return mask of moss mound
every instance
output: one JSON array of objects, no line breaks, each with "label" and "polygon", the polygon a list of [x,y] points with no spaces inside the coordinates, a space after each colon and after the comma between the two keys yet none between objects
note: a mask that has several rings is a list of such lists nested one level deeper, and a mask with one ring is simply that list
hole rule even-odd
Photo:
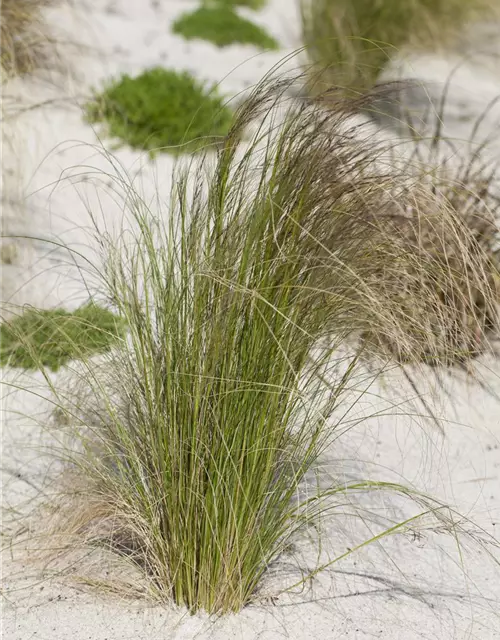
[{"label": "moss mound", "polygon": [[182,36],[189,40],[194,39],[200,39],[209,41],[219,47],[224,47],[236,43],[253,45],[263,49],[275,50],[279,48],[278,42],[261,27],[235,13],[229,4],[204,6],[193,12],[184,14],[173,24],[173,32]]},{"label": "moss mound", "polygon": [[124,335],[125,323],[111,312],[90,302],[73,313],[61,309],[47,310],[30,309],[10,322],[0,325],[0,364],[27,369],[35,369],[43,367],[56,371],[69,360],[88,356],[97,353],[107,351],[118,337]]},{"label": "moss mound", "polygon": [[240,6],[247,7],[256,10],[263,8],[266,4],[268,0],[205,0],[204,4],[208,6],[218,5],[223,6],[229,7]]},{"label": "moss mound", "polygon": [[125,74],[117,80],[111,82],[100,95],[96,95],[94,99],[86,108],[86,118],[90,123],[105,122],[109,136],[118,138],[132,147],[151,151],[166,147],[172,147],[166,150],[172,153],[192,152],[207,144],[212,139],[226,135],[232,122],[232,113],[214,89],[209,89],[186,72],[178,72],[158,67],[147,70],[135,78]]}]

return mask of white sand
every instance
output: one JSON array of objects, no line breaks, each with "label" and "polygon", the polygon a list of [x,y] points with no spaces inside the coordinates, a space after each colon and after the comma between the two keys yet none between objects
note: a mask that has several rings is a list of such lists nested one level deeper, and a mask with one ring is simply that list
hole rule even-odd
[{"label": "white sand", "polygon": [[[124,640],[200,638],[259,640],[319,638],[429,640],[500,638],[500,570],[487,555],[472,544],[464,546],[462,559],[454,538],[429,529],[413,534],[395,536],[361,550],[319,575],[305,591],[247,607],[241,614],[217,621],[142,601],[77,587],[66,575],[48,579],[15,548],[4,556],[3,637],[9,640]],[[19,99],[25,107],[46,101],[47,105],[28,111],[4,127],[4,194],[12,201],[2,212],[4,232],[63,241],[94,258],[93,248],[86,231],[89,206],[106,228],[123,225],[123,203],[111,194],[97,199],[90,168],[110,170],[95,133],[82,119],[77,103],[105,78],[122,71],[135,73],[155,63],[191,71],[201,78],[220,83],[221,91],[230,98],[255,83],[287,53],[300,46],[297,12],[291,0],[271,0],[262,13],[241,12],[266,26],[284,44],[281,52],[260,55],[250,47],[231,47],[222,51],[202,42],[188,43],[169,33],[170,21],[198,3],[185,0],[160,2],[162,9],[155,9],[145,0],[87,0],[78,8],[56,8],[50,18],[71,44],[61,48],[72,71],[54,87],[38,80],[11,83],[3,96],[8,105]],[[463,383],[447,381],[448,392],[437,392],[432,405],[443,419],[445,438],[420,418],[403,416],[401,409],[388,407],[391,399],[408,400],[413,394],[397,377],[389,386],[375,385],[353,412],[358,416],[380,414],[359,423],[331,449],[323,462],[324,482],[330,473],[341,479],[366,478],[405,482],[454,506],[488,533],[500,539],[500,363],[484,359],[481,372],[490,392]],[[17,527],[11,507],[28,512],[41,487],[50,492],[51,462],[39,452],[47,437],[42,428],[48,419],[51,406],[31,393],[4,386],[3,441],[3,491],[5,540]],[[59,247],[48,251],[45,242],[18,239],[6,241],[13,263],[3,267],[1,299],[6,303],[74,307],[87,297],[82,277]],[[492,98],[500,94],[500,64],[489,53],[500,48],[500,38],[494,30],[492,38],[479,37],[487,52],[463,64],[453,80],[445,125],[449,136],[463,140],[469,136],[474,120]],[[322,560],[340,555],[378,529],[377,516],[401,518],[417,512],[409,502],[388,494],[358,498],[324,523]],[[167,201],[174,160],[165,153],[152,162],[124,147],[113,153],[148,199],[159,193],[158,209]],[[442,85],[459,58],[426,56],[395,65],[389,76],[417,77],[435,86]],[[273,595],[280,584],[291,584],[300,577],[285,562],[265,580],[264,592]],[[48,393],[43,377],[4,371],[4,382]],[[297,542],[302,567],[311,569],[317,562],[315,545],[307,540]],[[484,126],[484,133],[499,129],[500,113],[496,106]],[[373,515],[365,522],[351,515],[365,506]],[[493,159],[500,151],[498,144],[490,152]]]}]

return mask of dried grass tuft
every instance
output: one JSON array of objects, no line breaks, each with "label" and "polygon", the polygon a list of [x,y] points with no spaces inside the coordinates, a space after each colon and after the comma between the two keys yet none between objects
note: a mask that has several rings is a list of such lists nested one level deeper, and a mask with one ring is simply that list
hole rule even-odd
[{"label": "dried grass tuft", "polygon": [[27,75],[39,69],[50,70],[58,66],[55,53],[56,41],[43,15],[44,10],[54,5],[55,0],[1,0],[1,59],[2,73],[5,78]]}]

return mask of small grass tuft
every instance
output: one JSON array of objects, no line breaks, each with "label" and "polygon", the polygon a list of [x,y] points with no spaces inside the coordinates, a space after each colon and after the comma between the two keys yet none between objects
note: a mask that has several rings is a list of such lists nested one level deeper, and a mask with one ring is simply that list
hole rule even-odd
[{"label": "small grass tuft", "polygon": [[90,123],[105,122],[108,134],[135,148],[152,151],[160,149],[164,149],[172,153],[183,153],[195,151],[227,133],[232,122],[232,113],[214,88],[207,88],[187,72],[178,72],[157,67],[147,70],[135,78],[125,74],[120,78],[109,83],[102,93],[96,96],[86,107],[86,116]]},{"label": "small grass tuft", "polygon": [[11,321],[0,325],[0,364],[27,369],[36,369],[42,367],[55,371],[72,359],[87,357],[92,354],[107,351],[111,346],[124,332],[124,325],[114,313],[92,303],[90,303],[71,313],[62,309],[48,310],[29,309]]},{"label": "small grass tuft", "polygon": [[276,39],[267,33],[263,28],[240,16],[228,5],[217,5],[203,6],[191,13],[184,14],[174,23],[172,28],[174,33],[181,35],[188,40],[195,39],[207,40],[219,47],[223,47],[238,43],[253,45],[262,49],[279,50],[279,44]]}]

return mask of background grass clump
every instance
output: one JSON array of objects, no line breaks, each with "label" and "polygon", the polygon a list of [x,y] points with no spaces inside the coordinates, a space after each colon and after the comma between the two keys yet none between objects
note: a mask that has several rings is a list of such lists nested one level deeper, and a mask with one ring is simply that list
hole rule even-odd
[{"label": "background grass clump", "polygon": [[[393,265],[381,273],[374,267],[379,312],[393,314],[393,328],[386,334],[368,329],[364,337],[371,341],[369,352],[381,348],[393,358],[402,363],[425,363],[432,366],[469,368],[473,359],[483,352],[491,352],[500,335],[500,258],[495,242],[499,226],[492,213],[471,188],[450,179],[441,178],[438,185],[433,183],[421,191],[418,206],[409,202],[405,213],[398,207],[405,200],[400,196],[398,206],[388,213],[382,223],[393,238],[395,252]],[[379,319],[374,326],[391,325],[388,316],[383,324]]]},{"label": "background grass clump", "polygon": [[360,91],[366,91],[374,85],[381,70],[394,55],[407,45],[419,47],[440,47],[459,35],[461,30],[472,20],[482,17],[492,15],[494,2],[489,0],[302,0],[303,41],[311,63],[317,66],[321,75],[322,84],[338,85]]},{"label": "background grass clump", "polygon": [[135,78],[125,74],[109,83],[102,93],[96,96],[86,107],[86,116],[90,123],[104,122],[107,134],[135,148],[152,151],[162,149],[174,153],[193,152],[225,135],[231,126],[232,113],[214,87],[209,88],[186,72],[177,72],[159,67],[155,67],[144,72]]},{"label": "background grass clump", "polygon": [[47,310],[30,309],[11,321],[0,325],[0,364],[27,369],[47,368],[56,371],[71,359],[88,357],[94,353],[106,352],[118,338],[124,334],[124,325],[120,319],[110,311],[90,302],[71,314],[63,309]]},{"label": "background grass clump", "polygon": [[203,6],[193,12],[181,15],[179,19],[174,22],[172,29],[174,33],[181,35],[188,40],[195,39],[207,40],[219,47],[224,47],[236,43],[253,45],[262,49],[268,49],[275,50],[279,48],[278,42],[261,27],[238,15],[228,3]]}]

